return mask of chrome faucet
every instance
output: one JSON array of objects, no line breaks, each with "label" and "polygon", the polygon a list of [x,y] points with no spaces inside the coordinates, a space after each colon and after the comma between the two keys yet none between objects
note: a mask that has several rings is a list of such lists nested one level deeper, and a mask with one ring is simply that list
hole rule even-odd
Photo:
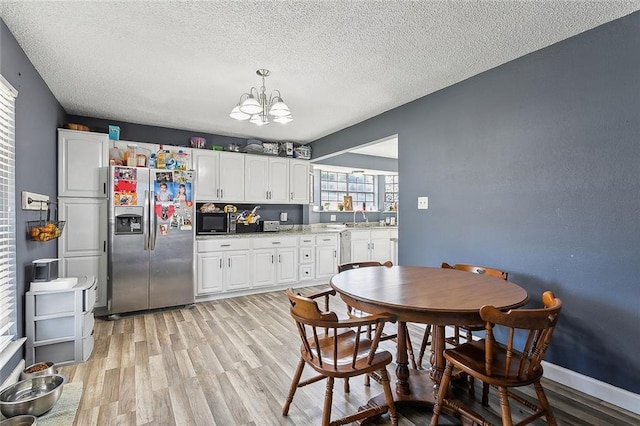
[{"label": "chrome faucet", "polygon": [[356,216],[357,212],[361,212],[364,220],[367,222],[368,222],[368,220],[364,211],[360,210],[361,211],[355,210],[354,209],[353,218],[353,225],[355,228],[356,222]]}]

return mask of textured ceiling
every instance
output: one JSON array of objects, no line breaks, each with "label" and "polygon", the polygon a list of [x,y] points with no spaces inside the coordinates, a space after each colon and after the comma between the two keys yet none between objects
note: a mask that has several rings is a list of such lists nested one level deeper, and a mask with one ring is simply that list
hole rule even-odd
[{"label": "textured ceiling", "polygon": [[[64,109],[71,114],[265,140],[287,140],[309,142],[531,52],[637,10],[639,1],[304,1],[119,2],[105,1],[0,1],[0,15]],[[280,89],[296,120],[287,125],[272,124],[262,127],[229,119],[228,115],[242,93],[261,82],[254,72],[261,67],[273,71],[266,83],[267,90]]]}]

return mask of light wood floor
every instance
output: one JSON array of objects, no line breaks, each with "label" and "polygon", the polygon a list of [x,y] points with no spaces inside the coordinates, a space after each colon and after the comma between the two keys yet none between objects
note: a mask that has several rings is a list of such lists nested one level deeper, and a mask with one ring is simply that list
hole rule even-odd
[{"label": "light wood floor", "polygon": [[[299,389],[295,397],[288,417],[281,417],[281,411],[299,355],[299,337],[288,311],[288,301],[283,291],[196,304],[195,308],[163,311],[115,320],[97,320],[95,328],[95,349],[87,363],[59,368],[70,382],[84,382],[84,391],[75,422],[76,426],[95,425],[320,425],[325,385],[324,381]],[[640,416],[614,408],[605,403],[562,386],[546,381],[544,385],[559,423],[565,425],[640,425]],[[363,386],[361,377],[351,381],[351,393],[345,394],[338,383],[334,391],[333,418],[354,412],[371,397],[381,392],[380,386],[373,381],[370,388]],[[425,408],[402,409],[399,419],[402,426],[429,424],[430,411]],[[482,408],[476,402],[473,408],[495,424],[499,424],[499,406],[495,390],[491,391],[490,408]],[[421,329],[410,325],[414,347],[418,348],[421,338]],[[335,297],[331,307],[337,312],[344,312],[344,305]],[[461,398],[471,403],[463,389],[456,389]],[[384,415],[377,423],[386,425],[388,418]],[[442,424],[455,424],[452,420],[442,419]]]}]

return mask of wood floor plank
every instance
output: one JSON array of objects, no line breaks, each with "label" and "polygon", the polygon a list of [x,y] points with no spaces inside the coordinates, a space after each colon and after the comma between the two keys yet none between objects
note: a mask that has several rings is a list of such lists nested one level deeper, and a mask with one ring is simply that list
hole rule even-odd
[{"label": "wood floor plank", "polygon": [[[283,291],[255,295],[198,303],[193,308],[159,311],[114,320],[96,319],[94,351],[87,362],[58,368],[69,382],[83,382],[83,392],[75,422],[75,426],[104,425],[168,426],[215,425],[320,425],[325,387],[325,380],[298,389],[287,417],[281,417],[281,410],[300,356],[300,340],[289,312],[289,303]],[[640,425],[640,417],[561,385],[545,380],[543,384],[559,425]],[[381,392],[381,386],[374,382],[366,388],[361,377],[351,379],[351,393],[344,394],[342,380],[336,380],[331,418],[353,413],[370,398]],[[495,388],[490,393],[490,407],[484,407],[470,398],[466,386],[456,385],[451,389],[463,402],[495,424],[500,422],[500,406]],[[430,418],[430,408],[402,408],[399,413],[399,426],[427,425]],[[422,326],[409,324],[409,332],[416,352],[425,330]],[[346,308],[339,298],[332,298],[332,308],[342,316]],[[394,342],[385,340],[380,347],[395,354]],[[524,410],[513,408],[515,421],[525,418]],[[458,421],[441,416],[441,425],[455,425]],[[307,366],[302,378],[311,378],[315,372]],[[527,398],[535,396],[531,388],[519,392]],[[303,294],[325,288],[317,286],[300,290]],[[481,384],[476,380],[476,395],[481,395]],[[375,423],[388,425],[388,415]],[[546,424],[542,419],[533,425]]]}]

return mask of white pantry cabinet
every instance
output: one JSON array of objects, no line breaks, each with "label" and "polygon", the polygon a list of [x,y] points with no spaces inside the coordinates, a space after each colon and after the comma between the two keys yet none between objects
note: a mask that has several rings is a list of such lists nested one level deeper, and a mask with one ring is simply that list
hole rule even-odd
[{"label": "white pantry cabinet", "polygon": [[95,276],[97,283],[96,290],[96,307],[106,307],[107,269],[107,199],[79,198],[59,198],[59,219],[67,222],[58,240],[58,249],[60,276],[64,277]]},{"label": "white pantry cabinet", "polygon": [[109,140],[107,134],[95,133],[62,129],[58,129],[58,197],[67,197],[107,198],[107,167],[109,163]]},{"label": "white pantry cabinet", "polygon": [[196,201],[220,201],[235,202],[244,201],[245,185],[245,175],[244,171],[245,167],[244,157],[242,154],[209,150],[202,150],[194,149],[192,151],[193,163],[196,174],[195,196],[194,197]]}]

